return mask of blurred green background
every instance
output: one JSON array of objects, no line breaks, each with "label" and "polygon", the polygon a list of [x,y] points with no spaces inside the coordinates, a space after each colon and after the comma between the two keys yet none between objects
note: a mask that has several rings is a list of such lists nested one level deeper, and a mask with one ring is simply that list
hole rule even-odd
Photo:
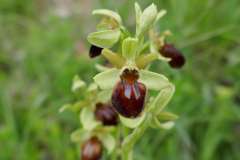
[{"label": "blurred green background", "polygon": [[[84,80],[90,81],[97,72],[93,65],[99,60],[90,60],[87,55],[89,45],[86,41],[86,34],[94,30],[98,19],[90,15],[92,9],[99,8],[108,8],[118,11],[123,17],[125,24],[130,28],[134,29],[134,0],[128,0],[39,0],[0,0],[0,160],[74,160],[79,159],[79,147],[70,142],[69,136],[71,132],[79,126],[78,116],[70,112],[58,113],[58,109],[63,104],[70,101],[74,98],[70,90],[72,79],[75,74],[79,74]],[[167,108],[180,116],[174,129],[167,131],[149,129],[139,142],[135,151],[135,160],[240,160],[240,29],[240,0],[157,0],[153,1],[145,0],[139,2],[143,8],[153,2],[157,4],[159,8],[164,8],[168,10],[168,14],[159,23],[159,30],[170,29],[174,34],[169,40],[184,52],[187,62],[182,70],[173,70],[165,63],[154,63],[152,70],[166,75],[176,86],[176,92],[170,104]]]}]

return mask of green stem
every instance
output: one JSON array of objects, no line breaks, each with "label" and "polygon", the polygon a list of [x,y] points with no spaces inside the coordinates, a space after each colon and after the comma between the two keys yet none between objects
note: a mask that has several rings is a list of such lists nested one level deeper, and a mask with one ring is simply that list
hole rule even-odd
[{"label": "green stem", "polygon": [[151,120],[151,118],[148,114],[145,120],[139,127],[135,128],[133,132],[127,137],[126,138],[123,143],[122,146],[122,160],[130,160],[134,159],[132,158],[132,154],[133,148],[135,144],[138,140],[140,138],[141,138],[147,128],[148,128],[150,120]]}]

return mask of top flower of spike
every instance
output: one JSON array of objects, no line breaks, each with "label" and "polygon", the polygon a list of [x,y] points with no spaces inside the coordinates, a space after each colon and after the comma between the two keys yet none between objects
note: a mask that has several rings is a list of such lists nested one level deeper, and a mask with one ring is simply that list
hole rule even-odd
[{"label": "top flower of spike", "polygon": [[[160,36],[152,29],[155,23],[166,14],[166,10],[161,10],[158,12],[156,5],[152,4],[144,10],[142,11],[139,5],[135,2],[136,22],[136,31],[135,36],[132,36],[124,26],[121,17],[115,12],[105,9],[101,9],[93,11],[93,15],[103,15],[104,17],[97,27],[97,32],[90,33],[88,36],[88,40],[92,45],[90,54],[91,57],[96,57],[91,55],[101,55],[107,59],[113,66],[113,68],[105,70],[94,77],[94,80],[102,90],[109,90],[112,94],[112,103],[117,112],[121,115],[120,119],[128,120],[135,119],[139,119],[139,124],[145,117],[145,113],[151,113],[157,116],[162,110],[172,96],[174,91],[174,87],[165,76],[146,70],[147,66],[151,64],[151,62],[157,59],[173,63],[171,57],[164,57],[162,53],[159,53],[165,44],[166,31]],[[148,97],[148,90],[162,91],[151,102]],[[110,50],[114,45],[119,46],[117,52],[112,51]],[[149,32],[149,38],[145,40],[146,36],[144,35]],[[163,101],[158,101],[164,97]]]}]

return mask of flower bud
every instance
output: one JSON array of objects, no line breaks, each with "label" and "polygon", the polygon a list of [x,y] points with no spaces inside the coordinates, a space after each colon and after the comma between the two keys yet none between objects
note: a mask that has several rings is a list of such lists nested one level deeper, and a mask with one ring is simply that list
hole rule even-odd
[{"label": "flower bud", "polygon": [[103,48],[95,46],[96,45],[91,45],[89,53],[90,58],[94,58],[100,55],[102,51]]},{"label": "flower bud", "polygon": [[98,121],[102,122],[102,124],[106,126],[110,126],[117,125],[118,123],[118,115],[114,109],[111,104],[109,104],[97,103],[96,106],[95,112],[95,116]]},{"label": "flower bud", "polygon": [[102,144],[100,140],[96,137],[91,137],[90,139],[85,142],[82,146],[81,155],[81,160],[100,160],[102,155]]},{"label": "flower bud", "polygon": [[172,59],[169,61],[169,65],[173,68],[181,68],[185,63],[185,59],[182,53],[178,50],[171,44],[164,44],[164,46],[160,49],[160,53],[162,56]]},{"label": "flower bud", "polygon": [[144,84],[137,81],[139,77],[138,72],[134,70],[125,69],[122,74],[121,77],[121,81],[117,83],[113,91],[112,98],[112,102],[113,106],[117,111],[120,114],[125,117],[132,118],[134,118],[140,115],[144,108],[144,105],[146,93],[146,88]]}]

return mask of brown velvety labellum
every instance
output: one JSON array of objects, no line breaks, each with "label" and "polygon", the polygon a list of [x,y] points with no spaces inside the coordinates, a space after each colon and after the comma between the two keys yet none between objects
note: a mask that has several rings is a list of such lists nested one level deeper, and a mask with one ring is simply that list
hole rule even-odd
[{"label": "brown velvety labellum", "polygon": [[113,106],[117,111],[120,114],[125,117],[132,118],[134,118],[140,115],[144,108],[144,105],[146,93],[146,89],[145,85],[139,82],[137,82],[138,76],[137,72],[134,70],[130,70],[126,69],[121,76],[121,81],[117,83],[113,91],[112,98],[112,102]]},{"label": "brown velvety labellum", "polygon": [[163,56],[171,59],[169,63],[169,65],[173,68],[181,68],[185,63],[185,59],[182,53],[178,50],[171,44],[166,44],[161,48],[160,52],[162,55]]},{"label": "brown velvety labellum", "polygon": [[81,155],[81,160],[100,160],[102,155],[102,144],[100,140],[97,137],[93,137],[91,138],[85,142],[82,146]]},{"label": "brown velvety labellum", "polygon": [[118,124],[118,117],[119,119],[118,115],[111,104],[109,104],[97,103],[96,106],[95,112],[95,116],[98,121],[102,122],[103,125],[108,126],[113,126]]},{"label": "brown velvety labellum", "polygon": [[103,49],[103,48],[92,45],[90,48],[89,54],[90,58],[94,58],[100,55]]}]

